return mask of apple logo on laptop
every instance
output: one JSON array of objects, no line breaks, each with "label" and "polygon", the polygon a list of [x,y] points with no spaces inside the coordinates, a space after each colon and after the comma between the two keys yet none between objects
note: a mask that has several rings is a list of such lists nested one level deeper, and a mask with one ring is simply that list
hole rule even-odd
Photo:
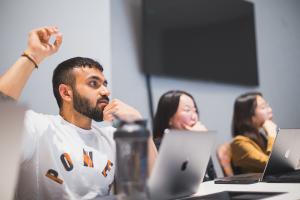
[{"label": "apple logo on laptop", "polygon": [[288,158],[290,153],[290,149],[288,149],[285,153],[285,158]]},{"label": "apple logo on laptop", "polygon": [[188,160],[187,160],[183,162],[181,166],[181,171],[185,171],[187,167],[188,163]]}]

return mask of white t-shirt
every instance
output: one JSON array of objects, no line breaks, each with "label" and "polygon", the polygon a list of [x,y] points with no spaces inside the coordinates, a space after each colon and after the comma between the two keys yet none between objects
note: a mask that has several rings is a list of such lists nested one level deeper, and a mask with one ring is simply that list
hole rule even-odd
[{"label": "white t-shirt", "polygon": [[32,111],[27,111],[25,118],[25,130],[23,144],[21,164],[18,184],[16,194],[16,199],[76,199],[94,199],[92,198],[108,195],[110,187],[114,179],[115,167],[115,143],[113,139],[113,133],[115,129],[112,127],[99,127],[93,121],[91,130],[82,129],[66,121],[60,116],[39,114]]}]

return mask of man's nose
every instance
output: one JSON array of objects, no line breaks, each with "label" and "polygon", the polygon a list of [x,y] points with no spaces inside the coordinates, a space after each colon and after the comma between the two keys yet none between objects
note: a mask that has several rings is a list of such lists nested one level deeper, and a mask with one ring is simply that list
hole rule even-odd
[{"label": "man's nose", "polygon": [[109,96],[110,95],[110,91],[109,90],[106,86],[102,85],[100,88],[100,95],[103,96]]}]

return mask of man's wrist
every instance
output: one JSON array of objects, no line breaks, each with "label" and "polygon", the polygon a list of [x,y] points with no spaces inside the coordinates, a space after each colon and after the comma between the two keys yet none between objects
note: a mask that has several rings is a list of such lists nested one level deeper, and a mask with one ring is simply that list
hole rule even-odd
[{"label": "man's wrist", "polygon": [[38,64],[35,57],[31,54],[26,51],[25,50],[21,56],[24,57],[26,57],[29,61],[33,63],[36,69],[38,69]]},{"label": "man's wrist", "polygon": [[33,58],[37,65],[39,65],[47,56],[48,55],[43,55],[43,53],[37,52],[30,48],[28,48],[24,51],[31,56]]}]

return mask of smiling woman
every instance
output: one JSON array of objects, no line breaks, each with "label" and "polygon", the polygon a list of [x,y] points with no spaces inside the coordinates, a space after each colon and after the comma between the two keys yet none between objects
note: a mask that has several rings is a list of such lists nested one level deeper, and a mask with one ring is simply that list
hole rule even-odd
[{"label": "smiling woman", "polygon": [[[189,130],[192,131],[207,131],[207,129],[201,122],[199,118],[199,112],[196,104],[194,99],[192,95],[184,91],[176,90],[172,90],[167,92],[161,96],[158,104],[157,111],[154,118],[153,130],[154,138],[157,148],[159,148],[165,130],[168,129]],[[206,174],[204,178],[204,181],[208,180],[212,180],[217,177],[212,162],[210,159],[207,169]]]},{"label": "smiling woman", "polygon": [[172,90],[167,92],[161,96],[159,101],[156,114],[154,118],[154,122],[153,131],[155,138],[162,138],[165,129],[171,128],[180,129],[187,129],[200,128],[197,130],[206,130],[205,126],[201,124],[198,118],[199,112],[196,104],[192,96],[188,92],[176,90]]}]

